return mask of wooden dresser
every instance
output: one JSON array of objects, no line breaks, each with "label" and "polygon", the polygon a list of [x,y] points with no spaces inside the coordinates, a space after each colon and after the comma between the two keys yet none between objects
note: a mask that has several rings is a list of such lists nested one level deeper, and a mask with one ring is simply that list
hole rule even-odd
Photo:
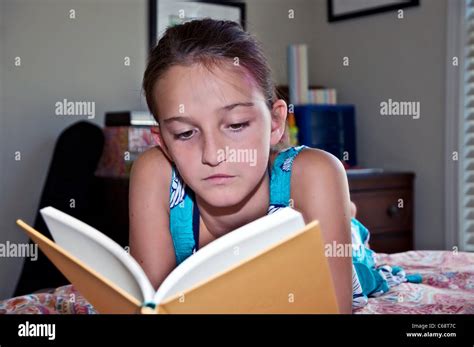
[{"label": "wooden dresser", "polygon": [[[406,251],[413,248],[413,189],[414,173],[396,173],[352,174],[348,173],[348,177],[350,189],[351,199],[357,206],[357,213],[356,218],[362,222],[369,230],[371,234],[370,245],[375,251],[389,253]],[[100,177],[98,181],[97,191],[100,196],[100,201],[97,205],[102,206],[100,213],[101,217],[95,226],[124,247],[128,245],[128,226],[129,222],[128,209],[128,197],[129,181],[127,177],[121,178]],[[402,199],[403,207],[399,208],[400,199]]]},{"label": "wooden dresser", "polygon": [[356,218],[368,228],[371,234],[370,247],[377,252],[390,253],[401,252],[413,249],[414,190],[414,174],[405,172],[385,172],[381,173],[348,173],[349,184],[351,199],[357,206]]}]

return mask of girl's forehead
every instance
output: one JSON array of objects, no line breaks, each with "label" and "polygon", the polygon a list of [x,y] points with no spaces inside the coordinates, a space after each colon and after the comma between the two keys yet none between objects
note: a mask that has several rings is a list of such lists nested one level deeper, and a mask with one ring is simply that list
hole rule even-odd
[{"label": "girl's forehead", "polygon": [[193,64],[189,66],[176,65],[172,67],[164,74],[162,78],[157,84],[164,82],[163,84],[181,86],[192,84],[192,88],[199,87],[211,87],[215,86],[219,88],[232,88],[246,90],[257,87],[255,80],[251,73],[245,68],[241,66],[235,66],[231,63],[222,63],[207,67],[200,64]]},{"label": "girl's forehead", "polygon": [[163,102],[173,104],[180,101],[193,102],[202,102],[210,99],[211,95],[216,102],[225,102],[230,97],[252,99],[263,97],[259,88],[252,75],[248,70],[241,66],[235,66],[231,63],[225,63],[208,67],[199,64],[195,64],[188,66],[177,65],[170,68],[157,83],[155,95],[159,104]]}]

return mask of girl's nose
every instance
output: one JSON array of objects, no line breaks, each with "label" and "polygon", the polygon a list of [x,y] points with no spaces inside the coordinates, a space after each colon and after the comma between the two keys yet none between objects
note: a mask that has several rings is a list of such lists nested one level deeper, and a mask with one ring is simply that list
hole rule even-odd
[{"label": "girl's nose", "polygon": [[205,136],[202,147],[202,163],[212,166],[217,166],[221,162],[225,160],[225,158],[222,158],[222,153],[226,153],[225,152],[217,138],[210,136]]}]

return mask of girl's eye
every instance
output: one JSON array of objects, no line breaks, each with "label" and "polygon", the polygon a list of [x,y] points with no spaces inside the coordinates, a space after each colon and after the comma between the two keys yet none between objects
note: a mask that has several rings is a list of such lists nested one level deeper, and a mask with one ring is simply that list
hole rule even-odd
[{"label": "girl's eye", "polygon": [[249,124],[248,120],[247,122],[232,124],[229,126],[232,131],[240,131],[247,127]]},{"label": "girl's eye", "polygon": [[191,130],[178,134],[174,135],[175,139],[183,140],[187,140],[191,138],[193,134],[193,130]]}]

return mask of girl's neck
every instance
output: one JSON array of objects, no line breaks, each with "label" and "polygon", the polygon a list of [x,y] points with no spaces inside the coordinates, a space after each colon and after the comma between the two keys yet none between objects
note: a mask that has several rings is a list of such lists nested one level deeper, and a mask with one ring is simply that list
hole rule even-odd
[{"label": "girl's neck", "polygon": [[270,177],[267,169],[262,178],[256,186],[241,203],[233,206],[222,208],[216,208],[205,203],[200,197],[196,196],[196,202],[198,206],[202,220],[210,234],[217,238],[239,227],[266,215],[270,201]]}]

